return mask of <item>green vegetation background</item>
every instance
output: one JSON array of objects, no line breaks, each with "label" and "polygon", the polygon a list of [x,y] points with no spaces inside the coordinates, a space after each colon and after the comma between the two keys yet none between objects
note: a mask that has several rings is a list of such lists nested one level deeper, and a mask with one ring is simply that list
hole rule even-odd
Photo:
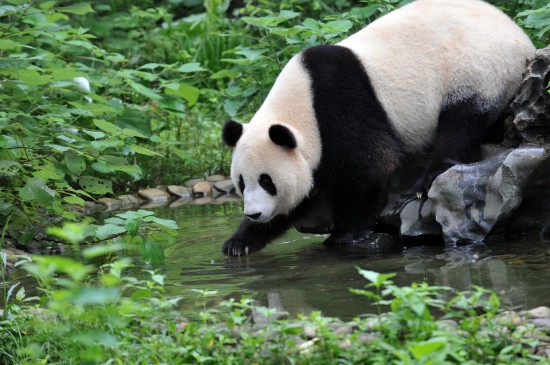
[{"label": "green vegetation background", "polygon": [[[223,303],[220,309],[183,317],[175,307],[181,299],[164,296],[164,277],[153,271],[147,281],[123,274],[130,262],[115,255],[129,245],[139,246],[145,263],[163,262],[163,245],[176,235],[177,225],[143,210],[118,213],[98,226],[74,208],[101,196],[135,192],[139,187],[180,183],[191,177],[228,172],[230,151],[221,144],[220,129],[227,117],[246,122],[261,103],[287,59],[305,47],[334,42],[359,29],[377,17],[407,2],[396,0],[353,1],[259,0],[255,1],[193,0],[107,0],[90,2],[5,0],[0,5],[0,248],[10,242],[22,245],[34,240],[59,240],[76,244],[85,240],[110,243],[86,248],[82,253],[83,261],[108,262],[98,267],[61,257],[35,257],[23,266],[39,282],[41,297],[27,297],[23,287],[6,282],[8,254],[0,254],[0,363],[50,364],[253,363],[310,363],[429,364],[528,363],[545,361],[531,354],[539,340],[526,337],[527,327],[518,332],[512,326],[493,321],[501,306],[495,294],[479,290],[450,297],[446,289],[414,284],[404,289],[391,285],[390,276],[360,271],[370,283],[368,289],[354,291],[392,309],[389,313],[355,320],[342,337],[332,330],[342,323],[316,313],[296,321],[274,321],[262,328],[250,321],[252,311],[268,319],[275,314],[269,309],[253,307],[248,301]],[[546,0],[496,1],[491,1],[515,18],[540,48],[548,44],[550,32],[550,6]],[[443,313],[457,325],[444,329],[432,313]],[[374,327],[379,340],[366,344],[359,339]],[[313,339],[302,330],[309,326],[317,330]]]}]

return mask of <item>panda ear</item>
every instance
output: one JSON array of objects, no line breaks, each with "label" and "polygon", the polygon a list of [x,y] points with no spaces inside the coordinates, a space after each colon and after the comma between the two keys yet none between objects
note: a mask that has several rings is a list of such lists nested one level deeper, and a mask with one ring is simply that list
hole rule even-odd
[{"label": "panda ear", "polygon": [[290,129],[282,125],[278,124],[275,124],[270,127],[269,132],[270,139],[276,144],[288,148],[293,149],[297,147],[297,143],[296,139],[294,135]]},{"label": "panda ear", "polygon": [[232,120],[227,120],[224,125],[222,132],[222,139],[227,145],[231,147],[235,147],[243,132],[243,125],[236,122]]}]

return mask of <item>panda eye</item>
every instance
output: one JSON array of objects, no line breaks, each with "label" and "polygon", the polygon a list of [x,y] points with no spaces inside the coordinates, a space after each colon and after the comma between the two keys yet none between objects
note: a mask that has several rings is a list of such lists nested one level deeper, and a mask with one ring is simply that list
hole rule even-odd
[{"label": "panda eye", "polygon": [[244,182],[242,175],[240,175],[239,178],[239,187],[238,185],[240,192],[241,190],[241,194],[244,194],[245,185]]},{"label": "panda eye", "polygon": [[259,178],[259,183],[262,188],[267,191],[270,195],[275,196],[277,193],[277,189],[270,176],[266,174],[262,174]]}]

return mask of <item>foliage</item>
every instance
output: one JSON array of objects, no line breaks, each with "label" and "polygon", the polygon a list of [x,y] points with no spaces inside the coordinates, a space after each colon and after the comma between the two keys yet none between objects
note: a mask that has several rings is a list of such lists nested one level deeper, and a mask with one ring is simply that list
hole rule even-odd
[{"label": "foliage", "polygon": [[[138,279],[123,273],[132,264],[126,259],[118,259],[98,267],[59,257],[35,257],[24,267],[39,281],[42,291],[40,298],[26,298],[25,292],[20,290],[9,305],[0,324],[0,362],[17,364],[98,364],[102,363],[169,364],[203,363],[208,364],[426,364],[522,364],[543,362],[531,352],[538,341],[526,337],[510,323],[495,319],[501,305],[495,294],[479,288],[467,293],[451,293],[450,289],[419,284],[399,288],[390,281],[391,275],[359,270],[370,283],[365,290],[353,290],[372,299],[382,308],[390,308],[390,312],[364,316],[347,323],[323,316],[317,312],[295,319],[276,319],[282,315],[273,309],[255,306],[248,299],[224,301],[218,308],[182,315],[177,308],[178,302],[198,297],[193,291],[183,291],[183,296],[169,297],[164,294],[164,276],[150,270],[147,279]],[[82,256],[88,260],[104,253],[93,249],[85,249]],[[436,319],[436,312],[444,315],[441,320]],[[451,296],[450,302],[442,299]],[[198,293],[204,297],[209,293]]]}]

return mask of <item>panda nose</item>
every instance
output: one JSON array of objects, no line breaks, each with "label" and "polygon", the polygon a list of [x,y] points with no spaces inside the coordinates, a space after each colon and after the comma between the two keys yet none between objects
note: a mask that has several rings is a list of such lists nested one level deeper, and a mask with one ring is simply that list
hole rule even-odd
[{"label": "panda nose", "polygon": [[257,219],[261,216],[261,212],[257,212],[259,213],[251,214],[246,214],[247,217],[253,220]]}]

